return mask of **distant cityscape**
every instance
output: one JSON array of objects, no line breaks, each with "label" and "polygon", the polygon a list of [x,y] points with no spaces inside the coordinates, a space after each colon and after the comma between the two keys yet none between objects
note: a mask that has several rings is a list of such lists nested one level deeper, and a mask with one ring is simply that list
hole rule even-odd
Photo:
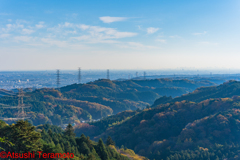
[{"label": "distant cityscape", "polygon": [[[236,80],[240,79],[240,74],[236,71],[229,72],[223,71],[199,71],[177,70],[139,70],[135,71],[131,70],[109,70],[109,79],[114,80],[139,79],[144,79],[144,71],[147,79],[159,78],[163,78],[182,79],[184,78],[192,80],[203,80],[209,77],[214,77],[222,82],[226,80],[234,79]],[[57,72],[55,71],[2,71],[0,74],[0,89],[11,90],[18,88],[57,88]],[[85,83],[93,81],[100,79],[107,78],[107,70],[81,70],[81,83]],[[78,70],[72,70],[68,71],[64,70],[60,70],[60,83],[59,87],[60,87],[80,82],[78,81],[79,74]]]}]

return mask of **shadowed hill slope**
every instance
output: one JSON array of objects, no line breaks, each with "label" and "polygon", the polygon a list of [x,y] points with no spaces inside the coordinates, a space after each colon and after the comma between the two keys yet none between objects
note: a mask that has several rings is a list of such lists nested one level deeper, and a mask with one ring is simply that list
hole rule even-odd
[{"label": "shadowed hill slope", "polygon": [[240,95],[240,82],[236,81],[228,81],[218,86],[204,87],[197,88],[197,89],[192,92],[173,99],[169,98],[171,97],[165,98],[167,97],[161,97],[154,102],[154,106],[161,104],[173,102],[185,100],[196,102],[198,102],[202,101],[206,99],[213,98],[220,98],[218,97],[225,98],[231,98],[231,97],[236,95]]}]

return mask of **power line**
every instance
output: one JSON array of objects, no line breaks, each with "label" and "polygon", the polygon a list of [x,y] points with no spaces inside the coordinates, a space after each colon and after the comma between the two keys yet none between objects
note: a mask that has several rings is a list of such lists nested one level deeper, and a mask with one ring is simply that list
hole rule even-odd
[{"label": "power line", "polygon": [[14,93],[8,92],[1,89],[0,92],[4,92],[4,93],[12,95],[17,95]]},{"label": "power line", "polygon": [[0,98],[1,96],[4,97],[14,97],[14,95],[8,95],[0,94]]},{"label": "power line", "polygon": [[24,108],[28,108],[30,107],[29,105],[25,105],[23,102],[23,97],[25,96],[22,88],[20,89],[18,89],[18,96],[17,94],[18,100],[18,105],[16,106],[12,106],[0,103],[1,106],[7,106],[5,107],[0,107],[5,109],[9,108],[7,109],[13,109],[17,108],[18,109],[17,118],[11,117],[13,118],[0,117],[1,119],[6,120],[17,120],[24,119],[28,119],[29,117],[28,118],[26,112],[25,114]]}]

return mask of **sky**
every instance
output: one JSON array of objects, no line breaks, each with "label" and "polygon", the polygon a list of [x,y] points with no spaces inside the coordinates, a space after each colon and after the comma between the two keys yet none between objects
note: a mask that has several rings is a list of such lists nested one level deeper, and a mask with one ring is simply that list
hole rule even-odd
[{"label": "sky", "polygon": [[134,0],[106,0],[102,1],[96,0],[74,0],[70,1],[62,0],[36,0],[32,1],[26,0],[0,0],[0,71],[16,70],[48,70],[61,69],[65,70],[81,68],[86,69],[158,69],[188,69],[192,70],[203,69],[240,69],[240,0],[234,0]]}]

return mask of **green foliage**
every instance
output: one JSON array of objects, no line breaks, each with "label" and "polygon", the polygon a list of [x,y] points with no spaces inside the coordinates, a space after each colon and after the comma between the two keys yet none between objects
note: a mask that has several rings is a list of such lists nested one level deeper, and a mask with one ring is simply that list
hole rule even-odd
[{"label": "green foliage", "polygon": [[[12,146],[15,145],[11,142],[5,139],[5,137],[0,137],[0,143],[3,144],[7,144],[8,146]],[[6,150],[4,148],[0,147],[0,150]]]},{"label": "green foliage", "polygon": [[108,160],[109,158],[108,153],[102,140],[103,139],[99,139],[99,141],[97,145],[97,152],[102,160]]},{"label": "green foliage", "polygon": [[[99,80],[85,84],[74,84],[60,88],[60,91],[48,88],[38,89],[32,92],[27,93],[29,97],[24,97],[24,102],[32,107],[25,109],[29,117],[31,117],[31,121],[35,126],[47,123],[57,125],[59,126],[63,124],[74,123],[78,123],[82,120],[98,119],[127,110],[135,110],[138,108],[142,109],[154,102],[154,100],[164,95],[173,97],[185,94],[201,86],[209,86],[213,84],[209,82],[197,82],[186,80],[154,79],[156,80],[136,80],[116,81],[112,81],[104,79],[99,79]],[[11,105],[17,105],[18,101],[18,97],[0,97],[0,103]],[[6,109],[0,108],[0,116],[5,117],[14,117],[17,112],[11,109]],[[11,124],[12,120],[7,122]]]},{"label": "green foliage", "polygon": [[71,137],[75,137],[74,129],[71,124],[68,124],[68,125],[65,130],[64,133],[65,136]]},{"label": "green foliage", "polygon": [[40,142],[41,134],[35,131],[35,127],[33,126],[27,121],[19,120],[21,121],[17,121],[16,124],[13,124],[2,129],[3,132],[5,137],[8,137],[9,141],[14,142],[14,146],[11,146],[11,150],[17,152],[22,153],[24,152],[41,151],[42,145]]},{"label": "green foliage", "polygon": [[107,145],[113,145],[114,147],[115,143],[109,135],[106,142]]},{"label": "green foliage", "polygon": [[0,142],[3,143],[7,142],[10,145],[4,150],[8,151],[12,151],[16,152],[25,153],[35,151],[43,151],[43,153],[73,153],[75,159],[92,160],[99,160],[103,159],[108,160],[108,159],[115,160],[130,160],[125,156],[123,156],[119,153],[114,150],[114,149],[107,146],[101,141],[98,143],[92,141],[87,137],[85,135],[81,135],[81,137],[76,137],[73,133],[73,129],[71,125],[68,126],[64,134],[52,131],[51,128],[55,128],[55,126],[48,126],[49,130],[41,129],[41,133],[35,131],[35,127],[31,125],[28,121],[21,120],[16,122],[17,123],[9,126],[5,126],[0,129],[0,133],[10,140],[15,143],[13,146],[10,142],[3,138],[0,138]]}]

